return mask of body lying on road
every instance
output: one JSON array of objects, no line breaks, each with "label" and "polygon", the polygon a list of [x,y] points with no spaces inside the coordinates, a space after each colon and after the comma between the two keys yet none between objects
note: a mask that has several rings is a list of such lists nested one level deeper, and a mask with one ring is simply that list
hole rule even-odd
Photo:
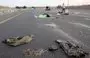
[{"label": "body lying on road", "polygon": [[18,37],[14,37],[7,39],[6,39],[3,41],[2,42],[8,45],[12,46],[16,46],[28,43],[32,41],[32,37],[34,36],[30,35],[27,35],[29,36]]}]

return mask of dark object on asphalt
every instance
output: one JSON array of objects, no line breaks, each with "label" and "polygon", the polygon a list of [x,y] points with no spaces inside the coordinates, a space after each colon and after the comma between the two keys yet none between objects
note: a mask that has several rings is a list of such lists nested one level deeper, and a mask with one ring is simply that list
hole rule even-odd
[{"label": "dark object on asphalt", "polygon": [[8,39],[6,39],[3,41],[2,42],[8,45],[13,46],[17,46],[28,43],[32,41],[33,35],[27,35],[29,36],[17,37],[12,37]]},{"label": "dark object on asphalt", "polygon": [[64,12],[60,11],[56,14],[59,15],[60,15]]},{"label": "dark object on asphalt", "polygon": [[54,51],[58,50],[58,47],[56,45],[52,45],[47,49],[50,51]]},{"label": "dark object on asphalt", "polygon": [[64,13],[64,15],[69,15],[69,13]]},{"label": "dark object on asphalt", "polygon": [[60,14],[64,12],[60,11],[58,13]]},{"label": "dark object on asphalt", "polygon": [[38,18],[36,17],[40,18],[46,18],[50,17],[50,15],[46,13],[45,13],[43,14],[42,14],[38,16],[35,17]]},{"label": "dark object on asphalt", "polygon": [[46,6],[46,9],[44,10],[49,11],[51,10],[49,6]]},{"label": "dark object on asphalt", "polygon": [[83,56],[88,55],[88,53],[86,52],[81,48],[79,46],[69,42],[69,41],[56,40],[55,42],[58,43],[59,46],[66,54],[67,55],[71,57],[77,57],[75,58],[85,57]]},{"label": "dark object on asphalt", "polygon": [[46,17],[50,17],[50,15],[46,13],[42,14],[46,16]]}]

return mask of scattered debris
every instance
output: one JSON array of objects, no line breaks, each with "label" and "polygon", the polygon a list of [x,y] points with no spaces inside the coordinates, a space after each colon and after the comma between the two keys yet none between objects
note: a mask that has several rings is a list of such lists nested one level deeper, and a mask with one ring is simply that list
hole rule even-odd
[{"label": "scattered debris", "polygon": [[63,48],[62,49],[68,56],[73,57],[78,57],[76,58],[80,57],[78,58],[83,57],[84,57],[84,56],[89,54],[80,47],[79,46],[68,41],[57,40],[54,42],[58,43],[59,47]]},{"label": "scattered debris", "polygon": [[38,15],[40,16],[35,16],[37,19],[37,17],[42,18],[46,18],[51,17],[49,14],[45,13],[43,14]]},{"label": "scattered debris", "polygon": [[57,14],[57,15],[61,15],[63,13],[59,11]]},{"label": "scattered debris", "polygon": [[8,39],[6,39],[3,41],[2,42],[8,45],[13,46],[18,46],[19,45],[28,43],[32,41],[33,35],[26,35],[28,36],[18,37],[12,37]]},{"label": "scattered debris", "polygon": [[45,17],[50,17],[50,15],[46,13],[42,14],[47,16]]},{"label": "scattered debris", "polygon": [[69,15],[69,13],[68,9],[63,10],[65,11],[60,11],[56,14],[58,15],[62,15],[61,14],[65,15]]},{"label": "scattered debris", "polygon": [[56,45],[52,45],[47,49],[50,51],[54,51],[58,50],[58,47]]},{"label": "scattered debris", "polygon": [[66,15],[69,15],[69,13],[68,9],[65,9],[64,13],[62,14]]},{"label": "scattered debris", "polygon": [[25,49],[23,52],[24,55],[27,56],[36,56],[34,57],[39,56],[40,56],[47,51],[43,49],[32,50],[30,49]]}]

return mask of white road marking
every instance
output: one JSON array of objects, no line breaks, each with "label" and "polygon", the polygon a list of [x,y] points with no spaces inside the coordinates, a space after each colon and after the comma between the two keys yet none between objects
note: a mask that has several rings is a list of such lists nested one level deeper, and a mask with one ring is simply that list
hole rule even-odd
[{"label": "white road marking", "polygon": [[77,23],[69,22],[70,24],[74,24],[75,25],[84,27],[89,28],[90,28],[90,26],[86,25],[87,24]]},{"label": "white road marking", "polygon": [[57,25],[53,23],[49,24],[44,24],[47,26],[55,28],[57,27]]},{"label": "white road marking", "polygon": [[0,24],[2,24],[18,16],[22,14],[22,13],[19,14],[14,16],[4,20],[0,22]]}]

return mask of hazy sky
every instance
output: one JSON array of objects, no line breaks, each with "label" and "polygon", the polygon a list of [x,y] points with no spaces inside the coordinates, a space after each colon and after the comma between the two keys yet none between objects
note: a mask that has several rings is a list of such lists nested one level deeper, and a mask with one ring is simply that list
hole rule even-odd
[{"label": "hazy sky", "polygon": [[69,5],[79,5],[86,4],[90,4],[90,0],[1,0],[0,3],[0,5],[9,6],[16,6],[17,5],[22,6],[23,5],[30,6],[34,5],[35,6],[46,6],[44,5],[56,6],[63,3],[64,1],[65,5],[68,5],[68,1],[69,1]]}]

